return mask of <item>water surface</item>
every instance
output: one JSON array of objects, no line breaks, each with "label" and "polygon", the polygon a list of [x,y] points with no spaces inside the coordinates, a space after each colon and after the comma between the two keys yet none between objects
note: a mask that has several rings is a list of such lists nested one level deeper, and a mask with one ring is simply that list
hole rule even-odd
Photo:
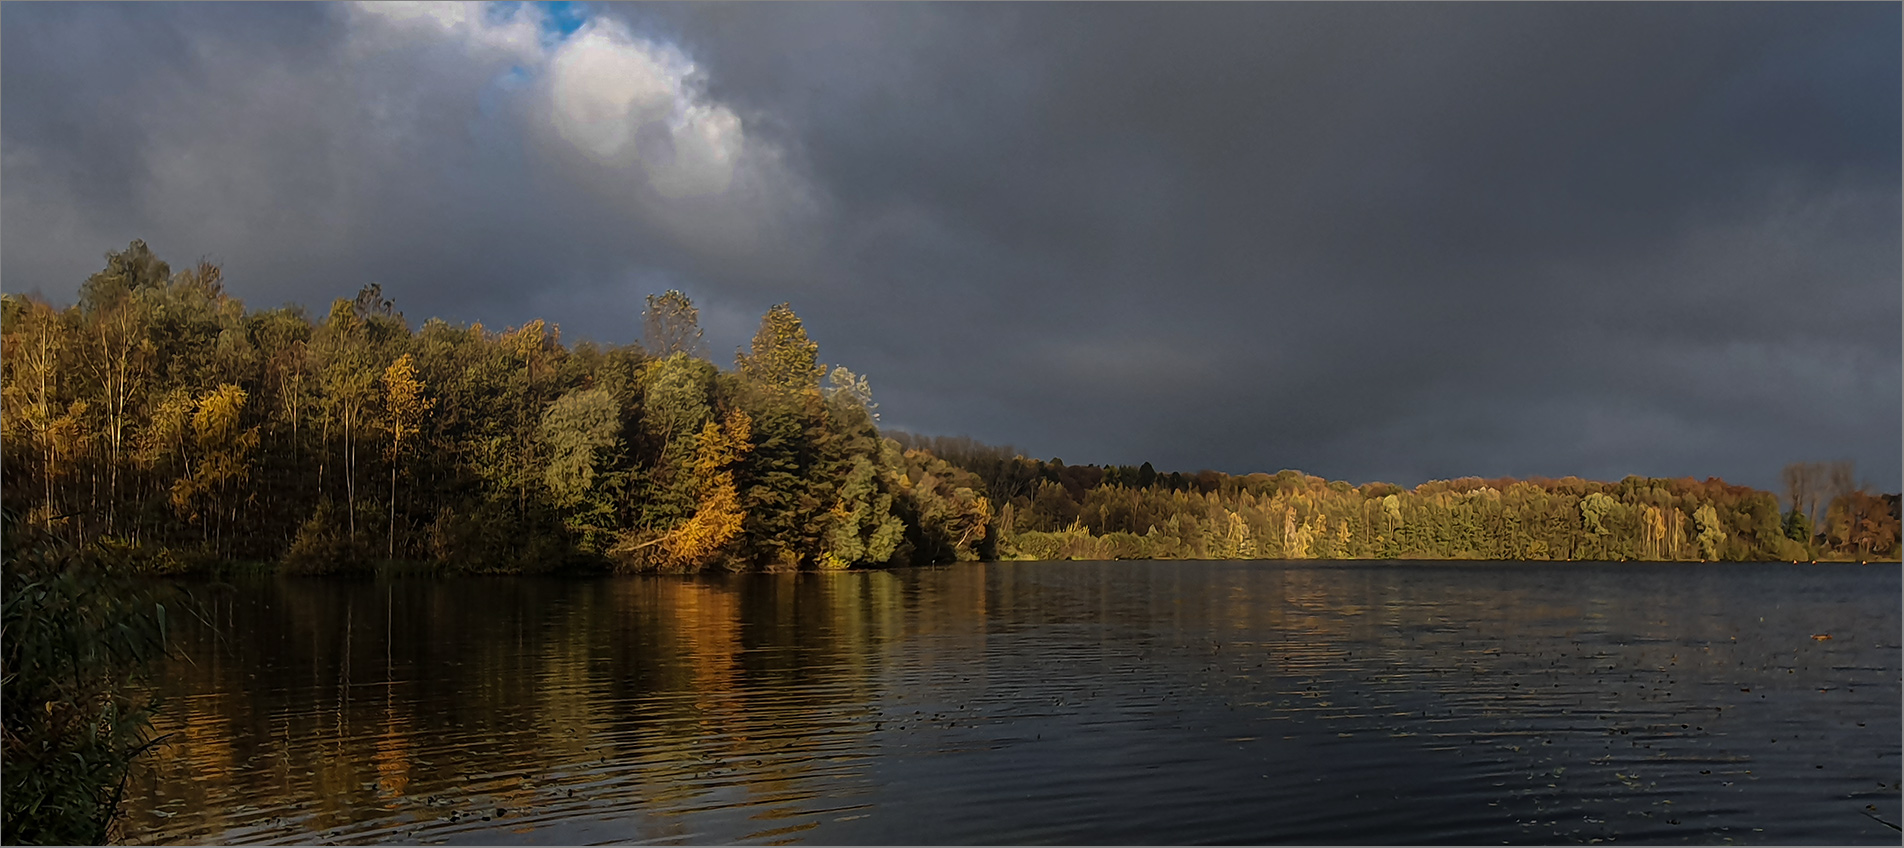
[{"label": "water surface", "polygon": [[660,843],[1493,843],[1498,842],[1897,843],[1900,806],[1900,569],[1892,565],[1077,563],[978,563],[891,572],[563,579],[353,580],[286,577],[192,588],[208,601],[210,621],[185,627],[162,681],[168,744],[128,786],[128,835],[137,842]]}]

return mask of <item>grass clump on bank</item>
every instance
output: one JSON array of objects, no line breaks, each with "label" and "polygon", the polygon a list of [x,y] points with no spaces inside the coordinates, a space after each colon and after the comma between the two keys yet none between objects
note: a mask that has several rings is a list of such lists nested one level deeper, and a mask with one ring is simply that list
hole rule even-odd
[{"label": "grass clump on bank", "polygon": [[111,840],[127,774],[136,757],[156,743],[149,724],[157,700],[139,693],[134,684],[148,662],[165,651],[167,591],[139,582],[98,552],[63,543],[7,513],[4,522],[4,544],[0,544],[0,571],[3,575],[0,630],[0,757],[5,765],[0,784],[0,840],[8,844],[102,844]]}]

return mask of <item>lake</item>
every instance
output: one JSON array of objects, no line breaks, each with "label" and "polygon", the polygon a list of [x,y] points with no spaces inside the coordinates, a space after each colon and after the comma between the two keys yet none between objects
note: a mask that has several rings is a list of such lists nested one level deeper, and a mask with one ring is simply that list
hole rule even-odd
[{"label": "lake", "polygon": [[1487,563],[1013,562],[874,572],[599,578],[326,579],[285,577],[190,585],[207,617],[178,628],[162,678],[164,747],[128,783],[126,834],[133,842],[662,843],[1194,843],[1795,842],[1898,844],[1900,812],[1900,567],[1893,565]]}]

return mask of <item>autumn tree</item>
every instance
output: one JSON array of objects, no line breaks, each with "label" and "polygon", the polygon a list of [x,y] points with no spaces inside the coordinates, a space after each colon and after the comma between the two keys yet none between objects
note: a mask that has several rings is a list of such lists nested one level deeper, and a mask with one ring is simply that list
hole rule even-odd
[{"label": "autumn tree", "polygon": [[324,395],[327,406],[327,424],[332,417],[338,419],[342,426],[346,498],[346,519],[349,538],[354,541],[356,512],[355,485],[357,430],[366,407],[371,401],[378,372],[371,362],[371,356],[364,337],[364,321],[351,301],[339,299],[333,305],[320,337],[322,356],[325,361],[323,373]]},{"label": "autumn tree", "polygon": [[515,448],[510,476],[516,484],[518,516],[527,516],[530,484],[536,478],[535,435],[550,377],[560,350],[560,330],[537,318],[503,334],[497,340],[521,365],[521,370],[512,376],[516,423],[512,437]]},{"label": "autumn tree", "polygon": [[144,376],[153,361],[155,348],[147,336],[148,311],[145,293],[163,286],[170,275],[169,266],[155,257],[143,241],[135,239],[126,250],[107,254],[107,268],[91,276],[81,288],[80,307],[87,335],[82,361],[95,386],[105,420],[105,439],[110,453],[106,459],[108,486],[103,512],[108,533],[116,530],[121,458],[132,408],[145,389]]},{"label": "autumn tree", "polygon": [[979,559],[990,551],[992,525],[996,515],[992,502],[980,491],[984,484],[974,473],[952,465],[926,451],[915,449],[901,452],[896,441],[885,440],[882,462],[903,469],[900,500],[910,551],[915,562],[936,562]]},{"label": "autumn tree", "polygon": [[1583,526],[1600,556],[1605,557],[1605,537],[1609,536],[1610,531],[1607,525],[1611,518],[1619,509],[1618,503],[1603,492],[1590,492],[1578,504]]},{"label": "autumn tree", "polygon": [[691,516],[659,537],[645,542],[634,543],[629,538],[611,552],[630,562],[638,561],[646,549],[655,548],[658,555],[653,559],[660,567],[671,570],[696,570],[710,565],[741,532],[744,517],[731,468],[750,450],[751,422],[745,411],[733,410],[721,422],[707,421],[695,439],[694,484],[697,506]]},{"label": "autumn tree", "polygon": [[1698,533],[1697,537],[1703,560],[1719,560],[1721,547],[1728,535],[1711,503],[1701,504],[1695,511],[1693,517]]},{"label": "autumn tree", "polygon": [[309,341],[312,329],[302,315],[285,310],[276,310],[257,316],[255,332],[260,339],[264,361],[264,382],[276,404],[283,419],[291,427],[289,444],[292,455],[292,466],[295,471],[301,445],[302,421],[311,401],[312,381]]},{"label": "autumn tree", "polygon": [[391,440],[386,454],[390,468],[389,530],[386,556],[395,559],[394,535],[396,516],[397,477],[407,440],[414,440],[425,417],[435,402],[424,394],[424,383],[417,378],[413,355],[405,353],[386,368],[382,376],[384,427]]},{"label": "autumn tree", "polygon": [[817,360],[818,345],[808,338],[802,322],[786,302],[773,307],[764,315],[748,353],[736,354],[737,366],[742,374],[765,384],[796,391],[816,391],[823,371]]},{"label": "autumn tree", "polygon": [[707,421],[698,437],[695,467],[697,509],[688,522],[662,546],[675,566],[698,567],[706,564],[739,533],[742,522],[732,468],[750,449],[751,423],[745,411],[735,410],[728,413],[721,423]]},{"label": "autumn tree", "polygon": [[56,477],[54,439],[59,375],[66,336],[57,312],[45,302],[37,299],[15,299],[9,295],[3,339],[4,352],[0,354],[10,378],[0,390],[0,398],[4,398],[4,425],[16,439],[22,430],[36,447],[41,463],[42,502],[37,516],[42,527],[49,530],[58,511],[55,505],[54,484]]},{"label": "autumn tree", "polygon": [[[1206,550],[1213,558],[1225,560],[1243,560],[1256,558],[1257,548],[1253,532],[1244,517],[1239,513],[1218,509],[1220,517],[1206,525],[1204,536]],[[1346,534],[1350,525],[1343,523],[1339,528]],[[1347,540],[1346,536],[1338,540],[1338,544],[1345,544]]]},{"label": "autumn tree", "polygon": [[1836,496],[1827,509],[1828,540],[1837,550],[1863,558],[1877,554],[1887,554],[1897,547],[1899,520],[1887,498],[1868,493],[1866,485],[1853,488],[1850,492]]},{"label": "autumn tree", "polygon": [[683,292],[671,289],[663,294],[646,296],[647,307],[644,313],[644,336],[649,354],[663,359],[679,352],[692,357],[706,358],[706,347],[698,321],[698,310]]},{"label": "autumn tree", "polygon": [[1648,504],[1642,507],[1641,520],[1642,546],[1642,557],[1649,559],[1657,559],[1662,556],[1666,537],[1666,525],[1664,513],[1657,505]]},{"label": "autumn tree", "polygon": [[236,505],[231,488],[245,482],[249,475],[251,456],[260,443],[257,427],[243,427],[242,419],[248,395],[241,387],[225,384],[197,398],[190,422],[198,458],[187,475],[176,482],[172,490],[172,504],[181,514],[200,523],[202,533],[221,548],[225,541],[225,528],[235,519]]}]

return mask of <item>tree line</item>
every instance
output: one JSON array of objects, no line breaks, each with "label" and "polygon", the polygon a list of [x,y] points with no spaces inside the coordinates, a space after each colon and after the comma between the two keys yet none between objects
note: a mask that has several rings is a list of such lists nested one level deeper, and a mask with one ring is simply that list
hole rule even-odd
[{"label": "tree line", "polygon": [[539,320],[499,331],[431,319],[415,329],[374,284],[314,317],[298,306],[250,311],[226,290],[219,266],[203,262],[177,273],[136,240],[85,281],[71,308],[9,293],[3,300],[4,505],[40,531],[159,571],[247,559],[316,572],[403,561],[462,571],[521,572],[567,568],[686,571],[708,568],[823,569],[989,558],[1395,558],[1753,560],[1897,556],[1898,498],[1851,485],[1850,465],[1797,464],[1786,471],[1787,510],[1772,493],[1710,479],[1458,479],[1405,488],[1385,483],[1354,485],[1303,474],[1162,473],[1143,466],[1068,466],[967,439],[880,432],[868,382],[844,367],[824,367],[800,319],[786,303],[772,308],[729,370],[711,362],[692,301],[677,290],[647,298],[642,344],[563,343],[559,329]]},{"label": "tree line", "polygon": [[975,487],[1000,504],[991,542],[998,557],[1025,559],[1417,559],[1743,561],[1897,558],[1899,554],[1899,495],[1870,493],[1871,485],[1854,485],[1850,462],[1797,464],[1786,471],[1790,509],[1782,511],[1774,493],[1712,479],[1628,477],[1616,483],[1567,478],[1483,479],[1474,477],[1428,482],[1410,489],[1379,481],[1358,486],[1289,470],[1235,476],[1213,471],[1159,473],[1153,467],[1074,465],[1026,458],[1013,448],[984,445],[967,438],[893,434],[901,446],[938,455],[981,479]]},{"label": "tree line", "polygon": [[880,436],[867,381],[844,367],[824,367],[798,316],[785,303],[768,310],[750,347],[725,371],[708,360],[694,305],[677,290],[647,299],[644,345],[563,344],[559,329],[538,320],[500,331],[431,319],[415,330],[375,284],[313,317],[297,306],[250,311],[227,291],[219,267],[205,262],[177,273],[136,240],[83,283],[77,303],[62,310],[37,297],[4,297],[4,504],[42,532],[162,571],[251,559],[316,572],[406,561],[465,571],[524,572],[568,568],[687,571],[705,568],[839,568],[976,558],[995,516],[967,473]]}]

